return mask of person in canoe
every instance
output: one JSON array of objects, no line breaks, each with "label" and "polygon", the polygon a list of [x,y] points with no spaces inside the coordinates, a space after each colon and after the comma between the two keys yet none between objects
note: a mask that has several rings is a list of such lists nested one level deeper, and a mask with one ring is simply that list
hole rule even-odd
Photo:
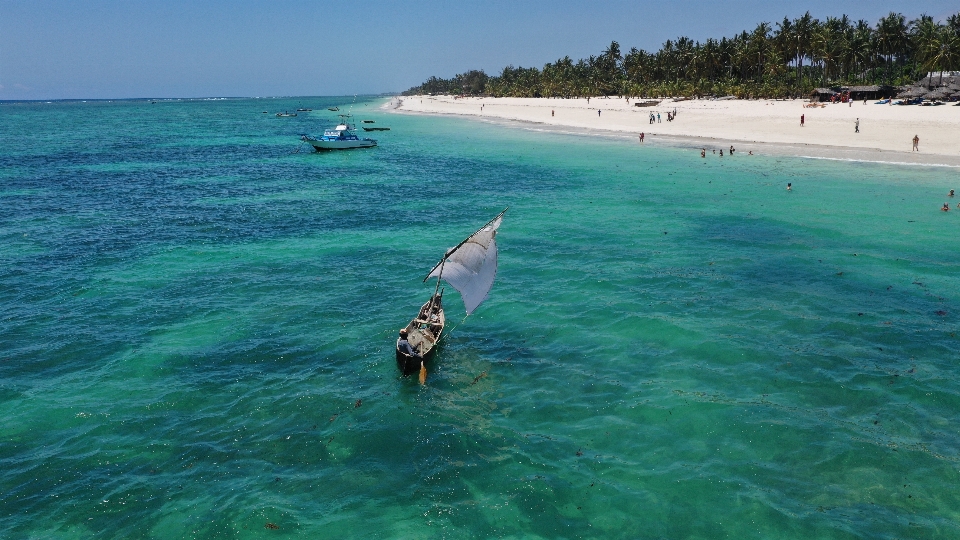
[{"label": "person in canoe", "polygon": [[407,339],[408,335],[408,332],[406,328],[404,328],[399,331],[399,339],[397,345],[397,349],[402,352],[410,356],[417,358],[421,358],[421,356],[416,350],[409,342]]}]

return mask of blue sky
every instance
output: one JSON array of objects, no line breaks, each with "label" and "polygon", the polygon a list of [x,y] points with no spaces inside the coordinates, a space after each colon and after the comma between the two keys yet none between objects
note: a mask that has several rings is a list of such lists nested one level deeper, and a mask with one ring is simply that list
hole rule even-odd
[{"label": "blue sky", "polygon": [[684,35],[696,40],[733,35],[762,21],[774,22],[808,11],[818,18],[843,14],[873,23],[892,10],[913,18],[924,12],[940,19],[960,10],[957,0],[811,0],[785,3],[758,0],[602,1],[503,1],[417,2],[329,0],[264,1],[0,0],[0,99],[330,95],[399,91],[418,84],[431,75],[446,77],[476,67],[496,74],[504,65],[539,66],[567,55],[577,60],[599,52],[615,39],[625,51],[634,46],[654,51],[666,40]]}]

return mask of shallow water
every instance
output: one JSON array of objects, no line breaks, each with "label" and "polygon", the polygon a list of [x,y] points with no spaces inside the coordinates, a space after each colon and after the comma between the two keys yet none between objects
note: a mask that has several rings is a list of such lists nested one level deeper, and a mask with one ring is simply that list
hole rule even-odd
[{"label": "shallow water", "polygon": [[[504,128],[471,120],[391,114],[379,108],[383,100],[360,101],[351,112],[393,130],[376,133],[377,149],[319,154],[298,147],[298,133],[317,133],[337,119],[326,107],[350,108],[352,97],[260,100],[0,104],[3,127],[0,166],[0,531],[11,538],[252,538],[261,536],[379,538],[950,538],[960,536],[958,330],[960,210],[937,211],[956,177],[952,170],[761,156],[708,157],[684,148]],[[489,300],[465,321],[455,291],[446,291],[450,333],[431,365],[427,385],[399,376],[393,357],[393,336],[433,291],[422,279],[443,252],[509,205],[500,234],[500,270]],[[265,114],[299,107],[316,109],[292,119]]]}]

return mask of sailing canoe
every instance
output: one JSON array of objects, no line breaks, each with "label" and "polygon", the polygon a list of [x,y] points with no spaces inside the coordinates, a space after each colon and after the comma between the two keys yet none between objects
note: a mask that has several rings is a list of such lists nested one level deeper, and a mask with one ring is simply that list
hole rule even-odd
[{"label": "sailing canoe", "polygon": [[449,249],[424,280],[437,277],[436,289],[431,297],[422,307],[418,315],[406,326],[407,340],[420,356],[409,355],[400,350],[400,338],[397,342],[396,355],[398,366],[405,375],[415,372],[433,351],[442,334],[445,323],[440,286],[441,279],[455,288],[461,295],[467,316],[471,314],[487,297],[495,279],[497,271],[497,247],[495,238],[506,209],[487,224],[453,248]]}]

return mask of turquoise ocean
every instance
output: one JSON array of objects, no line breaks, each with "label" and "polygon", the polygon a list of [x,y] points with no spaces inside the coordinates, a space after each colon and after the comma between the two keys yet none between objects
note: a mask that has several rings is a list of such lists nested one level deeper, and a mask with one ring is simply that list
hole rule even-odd
[{"label": "turquoise ocean", "polygon": [[[387,99],[288,99],[0,103],[0,538],[137,538],[284,538],[943,539],[960,537],[960,286],[960,210],[946,192],[960,187],[958,169],[746,155],[701,158],[697,149],[611,137],[573,135],[464,119],[396,114],[380,108]],[[498,235],[500,271],[488,301],[466,320],[456,291],[446,289],[449,334],[431,361],[426,385],[399,375],[394,358],[394,337],[434,289],[422,279],[445,251],[509,206]],[[317,133],[336,122],[333,106],[385,127],[376,149],[318,154],[300,146],[299,133]],[[312,107],[294,118],[276,118],[274,112]]]}]

